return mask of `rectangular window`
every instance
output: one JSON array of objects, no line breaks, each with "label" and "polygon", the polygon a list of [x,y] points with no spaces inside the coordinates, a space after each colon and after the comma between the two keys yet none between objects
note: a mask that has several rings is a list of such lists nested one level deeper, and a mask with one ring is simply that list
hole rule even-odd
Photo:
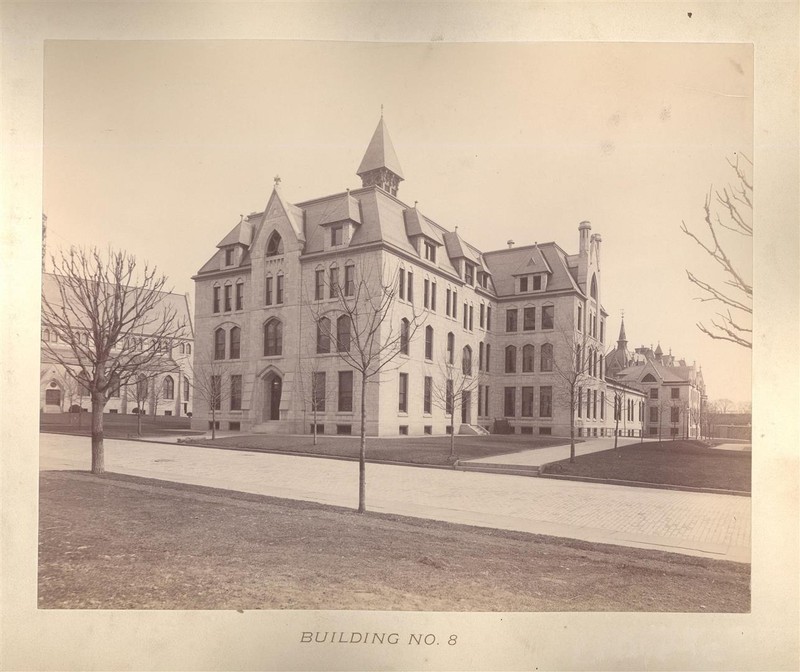
[{"label": "rectangular window", "polygon": [[235,300],[236,306],[236,310],[243,310],[243,296],[244,284],[240,282],[236,286],[236,295]]},{"label": "rectangular window", "polygon": [[473,326],[474,308],[471,304],[469,307],[469,331],[473,331]]},{"label": "rectangular window", "polygon": [[353,406],[353,371],[340,371],[338,374],[338,412],[352,412]]},{"label": "rectangular window", "polygon": [[424,379],[424,394],[423,398],[424,402],[424,413],[429,415],[432,411],[432,377],[426,376]]},{"label": "rectangular window", "polygon": [[457,292],[453,289],[452,296],[452,317],[457,320]]},{"label": "rectangular window", "polygon": [[424,251],[426,259],[432,262],[436,262],[436,247],[434,244],[424,240]]},{"label": "rectangular window", "polygon": [[408,425],[400,425],[399,428],[399,434],[402,435],[408,435]]},{"label": "rectangular window", "polygon": [[539,417],[552,417],[552,386],[542,386],[539,394],[540,400]]},{"label": "rectangular window", "polygon": [[479,385],[478,388],[478,401],[477,405],[478,411],[478,416],[482,415],[483,409],[483,386]]},{"label": "rectangular window", "polygon": [[659,411],[658,407],[649,407],[649,423],[658,423],[659,419]]},{"label": "rectangular window", "polygon": [[679,399],[680,397],[680,389],[676,387],[675,388],[671,388],[671,399]]},{"label": "rectangular window", "polygon": [[528,426],[528,427],[522,426],[524,427],[520,427],[520,433],[523,434],[533,434],[533,427]]},{"label": "rectangular window", "polygon": [[651,388],[650,391],[650,399],[658,399],[659,397],[659,389],[657,388]]},{"label": "rectangular window", "polygon": [[398,409],[400,413],[407,413],[408,409],[408,373],[399,373]]},{"label": "rectangular window", "polygon": [[543,435],[548,436],[552,434],[552,428],[550,427],[540,427],[539,430],[539,435]]},{"label": "rectangular window", "polygon": [[431,435],[432,433],[432,425],[425,425],[423,429],[425,435]]},{"label": "rectangular window", "polygon": [[487,331],[491,331],[491,307],[487,306],[487,310],[486,329]]},{"label": "rectangular window", "polygon": [[582,314],[582,306],[578,306],[577,309],[577,331],[581,332]]},{"label": "rectangular window", "polygon": [[541,313],[541,319],[542,329],[554,329],[554,306],[550,305],[548,306],[543,306]]},{"label": "rectangular window", "polygon": [[592,418],[595,419],[597,418],[597,390],[593,390],[592,393],[593,400],[592,407],[593,412],[592,413]]},{"label": "rectangular window", "polygon": [[586,391],[586,417],[588,420],[591,416],[591,392],[588,388]]},{"label": "rectangular window", "polygon": [[506,311],[506,332],[517,332],[517,327],[518,309],[510,309]]},{"label": "rectangular window", "polygon": [[399,270],[399,297],[401,300],[405,300],[405,269],[401,268]]},{"label": "rectangular window", "polygon": [[528,282],[529,278],[526,276],[519,278],[519,290],[521,293],[528,292]]},{"label": "rectangular window", "polygon": [[345,284],[344,293],[346,297],[352,297],[354,294],[354,266],[348,264],[345,268]]},{"label": "rectangular window", "polygon": [[445,411],[448,417],[454,413],[454,387],[452,379],[447,379],[446,384]]},{"label": "rectangular window", "polygon": [[447,287],[446,294],[446,315],[449,316],[451,315],[451,290]]},{"label": "rectangular window", "polygon": [[326,410],[326,372],[312,372],[312,411],[323,412]]},{"label": "rectangular window", "polygon": [[336,424],[336,430],[337,435],[352,435],[352,425],[348,424]]},{"label": "rectangular window", "polygon": [[517,354],[516,347],[512,346],[507,346],[505,350],[505,373],[516,373],[516,356]]},{"label": "rectangular window", "polygon": [[676,423],[679,422],[680,412],[680,408],[678,407],[673,407],[669,410],[671,411],[670,415],[670,419],[672,423]]},{"label": "rectangular window", "polygon": [[604,343],[605,324],[604,320],[600,320],[600,339],[601,343]]},{"label": "rectangular window", "polygon": [[535,321],[536,311],[535,307],[525,307],[523,314],[523,330],[527,331],[531,330],[535,330]]},{"label": "rectangular window", "polygon": [[341,245],[343,241],[343,226],[335,226],[331,228],[331,246],[335,247]]},{"label": "rectangular window", "polygon": [[225,249],[225,265],[228,266],[233,265],[234,261],[234,248],[230,247]]},{"label": "rectangular window", "polygon": [[324,269],[319,269],[315,271],[315,300],[320,300],[324,299]]},{"label": "rectangular window", "polygon": [[533,291],[537,291],[541,290],[542,286],[542,276],[538,275],[537,275],[533,277]]},{"label": "rectangular window", "polygon": [[339,293],[339,274],[338,267],[331,267],[329,270],[329,298],[336,298]]},{"label": "rectangular window", "polygon": [[474,268],[470,263],[465,263],[465,280],[467,284],[471,286],[474,285]]},{"label": "rectangular window", "polygon": [[426,278],[423,285],[423,304],[426,309],[430,307],[430,300],[429,302],[430,294],[430,281]]},{"label": "rectangular window", "polygon": [[582,417],[582,387],[578,387],[576,395],[577,417],[580,418]]},{"label": "rectangular window", "polygon": [[600,415],[601,419],[605,419],[605,414],[604,410],[605,406],[605,396],[604,391],[601,391],[600,396]]},{"label": "rectangular window", "polygon": [[220,297],[221,289],[218,285],[213,288],[213,312],[216,313],[220,312]]},{"label": "rectangular window", "polygon": [[489,386],[485,386],[484,403],[485,404],[484,413],[485,416],[489,416],[489,393],[490,389]]},{"label": "rectangular window", "polygon": [[516,387],[505,387],[504,394],[504,417],[515,417],[516,413]]},{"label": "rectangular window", "polygon": [[314,434],[316,428],[316,435],[320,435],[325,433],[324,429],[325,425],[322,423],[318,423],[315,429],[315,425],[312,423],[310,426],[310,434]]},{"label": "rectangular window", "polygon": [[265,304],[269,306],[273,304],[273,279],[270,275],[266,278],[265,289]]},{"label": "rectangular window", "polygon": [[276,278],[276,303],[281,305],[284,301],[284,276],[279,274]]},{"label": "rectangular window", "polygon": [[433,328],[427,325],[425,333],[425,357],[428,361],[433,359]]},{"label": "rectangular window", "polygon": [[230,410],[237,411],[241,410],[242,396],[242,375],[230,375]]},{"label": "rectangular window", "polygon": [[220,375],[211,375],[210,404],[211,410],[221,410],[221,400],[222,396],[221,377]]},{"label": "rectangular window", "polygon": [[468,325],[468,305],[465,301],[464,305],[463,314],[462,320],[464,329],[467,329]]},{"label": "rectangular window", "polygon": [[437,283],[432,281],[431,288],[431,310],[436,311],[437,306],[436,305],[436,299]]},{"label": "rectangular window", "polygon": [[479,313],[479,325],[481,329],[483,329],[485,324],[485,306],[482,302],[482,304],[480,304]]},{"label": "rectangular window", "polygon": [[45,403],[48,405],[61,405],[61,389],[46,389],[45,394]]},{"label": "rectangular window", "polygon": [[413,273],[410,271],[408,271],[407,276],[407,299],[409,303],[413,303]]},{"label": "rectangular window", "polygon": [[533,417],[534,389],[533,387],[522,387],[521,396],[522,394],[521,400],[522,406],[521,413],[522,417]]}]

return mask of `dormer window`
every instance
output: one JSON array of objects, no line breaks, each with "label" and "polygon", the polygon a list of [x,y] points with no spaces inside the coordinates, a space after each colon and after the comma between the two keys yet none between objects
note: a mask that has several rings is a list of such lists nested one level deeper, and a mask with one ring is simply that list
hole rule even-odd
[{"label": "dormer window", "polygon": [[529,283],[529,278],[526,276],[519,278],[519,290],[521,293],[523,292],[527,292],[530,290],[528,289]]},{"label": "dormer window", "polygon": [[343,225],[339,225],[331,227],[331,246],[334,247],[342,245],[343,241]]},{"label": "dormer window", "polygon": [[533,276],[533,289],[534,291],[538,291],[542,289],[542,276],[540,275],[537,275]]},{"label": "dormer window", "polygon": [[488,277],[489,277],[488,273],[484,272],[479,272],[478,279],[479,279],[479,283],[481,287],[486,288],[488,287]]},{"label": "dormer window", "polygon": [[474,283],[474,268],[470,263],[465,263],[464,276],[465,281],[468,285],[472,286]]},{"label": "dormer window", "polygon": [[234,247],[226,247],[225,250],[225,266],[229,266],[233,265],[234,261]]},{"label": "dormer window", "polygon": [[434,263],[436,262],[436,246],[432,243],[428,241],[424,241],[424,253],[425,259]]}]

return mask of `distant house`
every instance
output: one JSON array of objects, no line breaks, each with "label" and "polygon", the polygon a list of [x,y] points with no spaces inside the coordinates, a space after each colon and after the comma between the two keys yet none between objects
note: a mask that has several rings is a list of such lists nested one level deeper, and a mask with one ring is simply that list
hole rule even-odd
[{"label": "distant house", "polygon": [[676,360],[672,354],[664,354],[660,344],[654,349],[642,345],[632,353],[627,349],[627,339],[623,320],[621,324],[617,347],[607,358],[609,377],[621,383],[641,390],[646,398],[643,409],[644,434],[651,437],[679,437],[700,438],[706,398],[702,369],[694,363],[688,365],[684,359]]},{"label": "distant house", "polygon": [[[148,392],[137,397],[145,400],[142,409],[138,408],[135,395],[131,393],[131,386],[117,388],[107,403],[105,413],[120,414],[140,412],[150,415],[187,416],[191,414],[193,401],[192,384],[193,331],[187,296],[173,293],[161,292],[161,301],[174,308],[177,320],[187,325],[186,337],[162,345],[169,365],[155,377],[147,379]],[[55,360],[42,347],[40,367],[40,410],[45,413],[76,412],[91,409],[91,401],[84,386],[66,373],[65,367]],[[63,353],[66,360],[70,357],[70,347],[60,339],[56,330],[50,325],[42,323],[41,340]],[[42,277],[42,291],[49,301],[55,305],[59,300],[59,290],[56,277],[46,272]],[[127,336],[140,340],[143,344],[148,334]],[[87,331],[79,336],[89,342],[90,335]]]}]

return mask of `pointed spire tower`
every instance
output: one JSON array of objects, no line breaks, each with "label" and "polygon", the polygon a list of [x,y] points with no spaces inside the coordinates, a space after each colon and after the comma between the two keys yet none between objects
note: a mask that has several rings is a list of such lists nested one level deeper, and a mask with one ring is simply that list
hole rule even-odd
[{"label": "pointed spire tower", "polygon": [[378,186],[396,197],[399,184],[404,178],[401,167],[387,130],[381,112],[381,117],[357,171],[357,175],[361,177],[363,187],[372,186]]},{"label": "pointed spire tower", "polygon": [[623,350],[627,350],[627,340],[625,330],[624,319],[624,315],[621,320],[621,325],[618,340],[618,349]]}]

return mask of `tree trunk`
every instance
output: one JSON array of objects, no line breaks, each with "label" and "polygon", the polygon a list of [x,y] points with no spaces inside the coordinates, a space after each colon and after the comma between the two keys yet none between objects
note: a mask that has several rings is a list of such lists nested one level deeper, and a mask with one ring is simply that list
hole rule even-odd
[{"label": "tree trunk", "polygon": [[137,411],[137,436],[141,437],[142,436],[141,427],[141,419],[142,411],[141,404],[140,404]]},{"label": "tree trunk", "polygon": [[570,399],[570,463],[575,463],[575,404],[574,393],[572,393]]},{"label": "tree trunk", "polygon": [[362,373],[361,382],[360,416],[360,438],[359,461],[359,496],[358,513],[362,513],[366,512],[366,487],[365,468],[366,446],[366,378]]},{"label": "tree trunk", "polygon": [[618,435],[619,421],[619,417],[617,417],[615,423],[615,434],[614,449],[617,450],[618,448]]},{"label": "tree trunk", "polygon": [[212,440],[215,440],[216,424],[215,413],[216,409],[215,408],[215,404],[212,404],[212,421],[211,425],[212,437],[211,435]]},{"label": "tree trunk", "polygon": [[317,414],[316,401],[313,401],[313,445],[316,446],[317,444]]},{"label": "tree trunk", "polygon": [[101,474],[105,472],[104,459],[103,411],[105,404],[105,400],[102,393],[94,392],[92,395],[92,419],[91,438],[92,460],[91,472],[94,474]]},{"label": "tree trunk", "polygon": [[455,424],[454,420],[455,416],[455,412],[454,409],[451,413],[451,424],[450,447],[450,460],[452,463],[455,453]]}]

